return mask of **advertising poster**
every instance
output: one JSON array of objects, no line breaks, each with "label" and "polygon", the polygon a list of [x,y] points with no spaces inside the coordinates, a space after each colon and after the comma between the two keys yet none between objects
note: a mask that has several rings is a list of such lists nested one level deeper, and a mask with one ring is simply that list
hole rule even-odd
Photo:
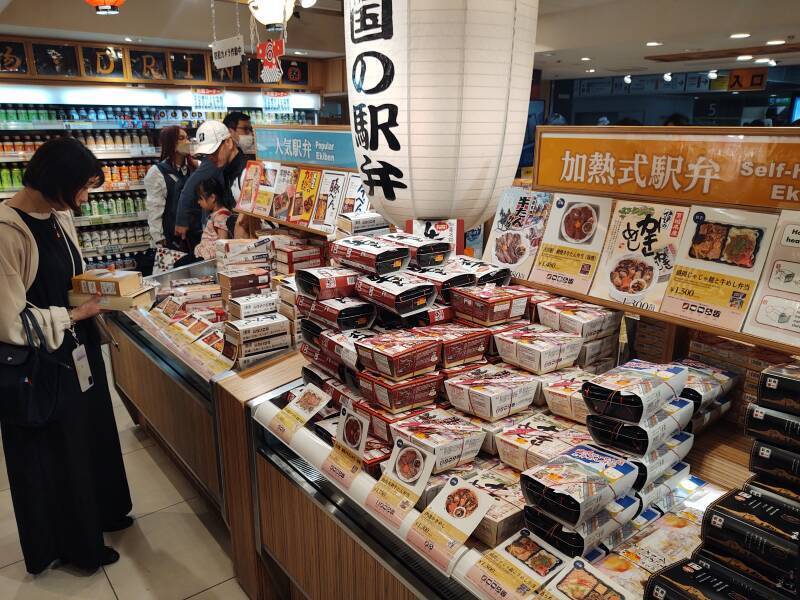
[{"label": "advertising poster", "polygon": [[281,164],[267,161],[262,161],[263,169],[261,184],[255,198],[252,209],[253,213],[269,216],[271,215],[273,201],[275,193],[275,189],[278,178],[278,174]]},{"label": "advertising poster", "polygon": [[587,294],[595,277],[605,240],[613,203],[611,198],[598,197],[559,193],[555,195],[542,241],[530,279],[531,281],[554,286],[571,291]]},{"label": "advertising poster", "polygon": [[332,232],[336,227],[336,223],[343,198],[346,190],[347,178],[347,174],[343,172],[331,171],[326,171],[322,172],[322,177],[319,189],[317,203],[315,208],[311,225],[316,228],[324,228]]},{"label": "advertising poster", "polygon": [[661,312],[735,331],[740,330],[754,295],[757,282],[764,268],[777,221],[777,215],[695,205],[692,209],[680,247],[676,264],[661,306]]},{"label": "advertising poster", "polygon": [[298,179],[298,169],[288,166],[282,166],[278,169],[272,205],[272,216],[281,220],[288,220],[289,211],[294,197]]},{"label": "advertising poster", "polygon": [[615,207],[597,275],[591,290],[591,295],[652,311],[658,311],[671,276],[690,209],[686,207],[619,201]]},{"label": "advertising poster", "polygon": [[322,174],[321,170],[311,169],[300,169],[299,173],[298,184],[295,192],[294,201],[289,217],[290,222],[306,225],[309,223],[313,215]]},{"label": "advertising poster", "polygon": [[800,336],[800,211],[783,211],[780,215],[770,251],[743,330],[746,333],[797,346]]}]

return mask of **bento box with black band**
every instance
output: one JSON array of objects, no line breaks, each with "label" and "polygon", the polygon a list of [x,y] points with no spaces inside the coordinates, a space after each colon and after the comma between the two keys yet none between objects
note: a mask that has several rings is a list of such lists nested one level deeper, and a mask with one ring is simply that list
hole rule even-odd
[{"label": "bento box with black band", "polygon": [[433,284],[406,273],[396,273],[385,275],[363,275],[357,280],[355,290],[360,297],[376,304],[402,317],[408,316],[427,309],[434,304],[436,296],[436,290]]}]

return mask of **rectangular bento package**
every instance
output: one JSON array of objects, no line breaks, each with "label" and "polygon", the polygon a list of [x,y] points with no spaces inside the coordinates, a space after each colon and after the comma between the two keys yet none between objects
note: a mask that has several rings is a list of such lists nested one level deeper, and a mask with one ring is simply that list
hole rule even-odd
[{"label": "rectangular bento package", "polygon": [[796,490],[791,492],[787,488],[783,488],[764,482],[757,475],[750,478],[743,486],[742,490],[754,496],[762,498],[769,503],[774,504],[791,511],[800,514],[800,491]]},{"label": "rectangular bento package", "polygon": [[677,364],[688,366],[687,381],[679,396],[694,401],[697,410],[703,409],[724,396],[735,386],[739,379],[738,375],[731,371],[727,371],[689,358],[678,361]]},{"label": "rectangular bento package", "polygon": [[462,320],[487,326],[510,322],[524,316],[530,296],[533,294],[533,290],[519,286],[497,287],[490,285],[451,289],[450,297],[456,316]]},{"label": "rectangular bento package", "polygon": [[397,413],[413,408],[433,403],[438,396],[444,378],[437,372],[428,373],[401,381],[396,381],[368,371],[359,371],[357,375],[360,393],[369,401],[378,404],[390,412]]},{"label": "rectangular bento package", "polygon": [[630,457],[631,462],[637,466],[639,473],[632,489],[638,491],[657,479],[668,469],[685,458],[693,446],[694,440],[694,434],[681,431],[675,434],[659,447],[641,457]]},{"label": "rectangular bento package", "polygon": [[745,423],[745,430],[747,434],[755,438],[796,452],[800,452],[800,416],[788,414],[750,403],[747,411]]},{"label": "rectangular bento package", "polygon": [[497,365],[485,365],[445,381],[445,389],[449,400],[453,407],[488,421],[495,421],[526,409],[531,405],[540,384],[528,373],[501,363]]},{"label": "rectangular bento package", "polygon": [[455,271],[450,271],[443,267],[427,268],[410,267],[406,272],[411,274],[432,284],[436,289],[437,294],[436,298],[438,302],[442,302],[448,305],[451,301],[451,297],[450,293],[453,288],[466,287],[471,287],[475,285],[477,280],[475,274]]},{"label": "rectangular bento package", "polygon": [[440,360],[441,348],[441,342],[433,337],[405,330],[396,330],[382,334],[374,335],[355,342],[355,349],[361,363],[365,368],[395,380],[401,380],[433,371],[436,367]]},{"label": "rectangular bento package", "polygon": [[648,418],[656,413],[668,402],[678,397],[685,386],[688,375],[688,367],[672,363],[661,365],[638,360],[632,360],[584,384],[583,393],[588,407],[594,414],[603,415],[635,423]]},{"label": "rectangular bento package", "polygon": [[494,340],[500,356],[504,361],[540,375],[545,373],[572,366],[580,351],[583,341],[579,335],[556,331],[543,325],[532,324],[525,327],[494,335]]},{"label": "rectangular bento package", "polygon": [[540,465],[527,470],[522,475],[523,492],[529,505],[536,507],[561,523],[574,527],[588,520],[614,499],[625,495],[631,490],[638,473],[637,467],[622,456],[587,445],[578,445]]},{"label": "rectangular bento package", "polygon": [[701,542],[701,528],[699,524],[672,513],[667,513],[649,526],[623,544],[616,548],[615,552],[648,571],[654,573],[679,560],[689,557]]},{"label": "rectangular bento package", "polygon": [[543,463],[577,445],[592,441],[585,427],[557,416],[543,413],[537,413],[527,420],[506,428],[496,436],[496,443],[500,460],[504,463],[521,471]]},{"label": "rectangular bento package", "polygon": [[582,395],[582,384],[594,378],[595,374],[579,371],[574,371],[569,373],[563,378],[548,383],[541,388],[549,410],[554,414],[577,422],[585,425],[588,411]]},{"label": "rectangular bento package", "polygon": [[465,483],[484,491],[490,495],[494,502],[473,533],[474,537],[491,547],[495,546],[515,531],[519,530],[523,523],[523,511],[525,504],[525,500],[521,492],[519,478],[504,472],[491,469],[480,471]]},{"label": "rectangular bento package", "polygon": [[296,307],[299,313],[329,327],[341,330],[358,329],[367,329],[371,326],[375,318],[375,305],[356,298],[336,298],[318,301],[303,295],[297,295],[296,300]]},{"label": "rectangular bento package", "polygon": [[480,450],[485,434],[482,429],[453,413],[443,409],[435,409],[391,425],[392,433],[396,438],[400,438],[433,454],[435,458],[433,473],[440,473],[449,469],[472,461]]},{"label": "rectangular bento package", "polygon": [[384,275],[363,275],[357,280],[355,290],[360,297],[402,317],[406,317],[427,309],[432,306],[436,298],[436,289],[434,285],[407,272]]},{"label": "rectangular bento package", "polygon": [[511,277],[511,269],[504,267],[498,267],[486,262],[468,256],[460,255],[456,255],[449,259],[446,264],[446,270],[450,272],[455,272],[470,273],[476,276],[478,285],[489,284],[495,284],[501,286],[506,286],[510,283]]},{"label": "rectangular bento package", "polygon": [[656,449],[664,443],[677,432],[682,430],[690,421],[694,412],[694,406],[691,401],[679,398],[664,405],[659,412],[637,423],[633,423],[601,415],[587,415],[587,425],[589,432],[596,443],[630,455],[643,456]]},{"label": "rectangular bento package", "polygon": [[236,345],[239,345],[245,342],[257,339],[280,335],[288,335],[289,331],[289,323],[287,318],[277,313],[272,313],[239,320],[229,321],[225,323],[225,339]]},{"label": "rectangular bento package", "polygon": [[340,264],[357,269],[363,272],[384,275],[405,269],[408,265],[410,258],[408,248],[403,247],[367,236],[352,236],[333,242],[330,247],[331,257]]},{"label": "rectangular bento package", "polygon": [[451,251],[451,247],[449,243],[433,240],[418,236],[402,232],[395,232],[378,236],[380,239],[399,246],[408,248],[410,257],[410,265],[424,268],[443,265],[449,257]]},{"label": "rectangular bento package", "polygon": [[472,327],[455,323],[448,323],[421,327],[416,327],[412,329],[414,333],[440,340],[442,344],[442,350],[439,365],[443,368],[450,368],[477,361],[482,360],[488,347],[490,334],[486,329]]},{"label": "rectangular bento package", "polygon": [[426,309],[403,317],[381,310],[381,314],[390,314],[393,318],[399,319],[397,327],[407,328],[420,327],[449,323],[454,320],[454,312],[451,306],[434,303]]},{"label": "rectangular bento package", "polygon": [[355,403],[354,409],[361,414],[370,418],[370,433],[376,437],[388,443],[392,443],[394,439],[391,432],[391,425],[417,415],[427,412],[433,406],[431,405],[411,409],[397,413],[391,413],[380,406],[366,401]]},{"label": "rectangular bento package", "polygon": [[533,290],[534,293],[530,296],[528,305],[526,318],[532,323],[538,323],[538,306],[543,303],[548,302],[558,297],[554,294],[548,292],[537,290]]},{"label": "rectangular bento package", "polygon": [[759,404],[764,407],[800,416],[800,363],[791,363],[769,367],[763,370],[760,377],[758,387]]},{"label": "rectangular bento package", "polygon": [[458,415],[483,429],[486,434],[481,450],[490,455],[496,456],[498,453],[496,442],[496,436],[505,429],[511,427],[528,419],[540,409],[527,409],[520,412],[493,422],[484,420],[479,417],[458,411]]},{"label": "rectangular bento package", "polygon": [[679,462],[668,468],[659,478],[642,488],[636,495],[641,501],[643,506],[653,506],[672,496],[680,483],[690,475],[690,467],[688,463],[683,462]]},{"label": "rectangular bento package", "polygon": [[800,453],[781,448],[760,440],[755,440],[750,454],[749,469],[756,474],[761,480],[778,488],[784,488],[790,491],[786,494],[791,496],[800,490]]},{"label": "rectangular bento package", "polygon": [[583,366],[592,364],[602,359],[615,356],[617,355],[619,344],[619,336],[614,335],[611,335],[589,341],[585,341],[575,362],[576,366]]},{"label": "rectangular bento package", "polygon": [[593,567],[616,584],[635,594],[631,597],[639,599],[643,597],[644,591],[651,574],[637,565],[614,553],[612,553],[597,561],[592,563]]},{"label": "rectangular bento package", "polygon": [[[356,346],[357,342],[362,341],[376,335],[374,331],[367,329],[357,329],[340,332],[334,329],[324,329],[319,333],[318,342],[319,347],[328,355],[340,361],[351,369],[356,370],[361,368],[358,358],[357,348]],[[302,325],[305,325],[308,320],[304,319]]]},{"label": "rectangular bento package", "polygon": [[273,313],[277,312],[278,304],[279,300],[276,292],[271,292],[266,294],[252,295],[236,298],[229,299],[227,303],[227,310],[230,316],[236,319],[242,319],[266,313]]},{"label": "rectangular bento package", "polygon": [[565,525],[537,507],[527,505],[524,513],[526,526],[537,535],[568,556],[585,556],[608,538],[612,536],[637,515],[641,506],[640,501],[632,496],[623,496],[609,502],[591,517],[579,525],[575,526]]},{"label": "rectangular bento package", "polygon": [[637,598],[634,592],[628,590],[618,578],[609,576],[581,558],[573,558],[545,587],[538,592],[537,600],[633,600]]},{"label": "rectangular bento package", "polygon": [[622,319],[623,313],[596,305],[565,297],[558,297],[539,304],[537,308],[540,323],[557,330],[578,335],[587,341],[606,337],[619,329]]},{"label": "rectangular bento package", "polygon": [[304,269],[298,270],[295,276],[296,285],[300,292],[309,297],[320,300],[353,296],[355,292],[355,284],[360,273],[354,269],[331,267],[320,267],[322,268]]}]

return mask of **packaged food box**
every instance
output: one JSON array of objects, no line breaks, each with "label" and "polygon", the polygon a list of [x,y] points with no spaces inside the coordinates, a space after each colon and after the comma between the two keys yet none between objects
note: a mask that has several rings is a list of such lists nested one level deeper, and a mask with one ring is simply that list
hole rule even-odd
[{"label": "packaged food box", "polygon": [[482,360],[488,346],[489,332],[484,329],[479,329],[455,323],[444,324],[413,328],[411,331],[420,335],[440,340],[442,345],[442,351],[440,357],[440,366],[445,369],[477,361]]},{"label": "packaged food box", "polygon": [[522,317],[525,313],[529,297],[533,294],[532,290],[518,286],[495,287],[490,285],[462,288],[453,288],[450,293],[452,306],[457,317],[466,321],[488,326],[509,322]]},{"label": "packaged food box", "polygon": [[615,553],[612,553],[596,562],[591,565],[611,581],[634,594],[633,598],[643,598],[644,591],[651,574],[640,567]]},{"label": "packaged food box", "polygon": [[608,358],[602,359],[592,364],[584,365],[583,370],[594,375],[599,375],[608,372],[616,366],[616,359],[609,357]]},{"label": "packaged food box", "polygon": [[688,367],[672,363],[663,365],[633,360],[611,370],[584,384],[583,393],[588,407],[593,413],[636,423],[655,414],[668,402],[676,398],[685,385],[688,375]]},{"label": "packaged food box", "polygon": [[475,275],[477,279],[477,284],[481,285],[488,284],[495,284],[499,286],[506,286],[510,283],[511,277],[511,270],[508,268],[495,266],[491,264],[468,256],[460,255],[456,255],[449,259],[446,264],[446,270],[452,272],[457,272],[470,273]]},{"label": "packaged food box", "polygon": [[701,542],[701,528],[699,524],[672,513],[667,513],[662,517],[623,544],[615,549],[616,553],[653,574],[675,562],[689,557]]},{"label": "packaged food box", "polygon": [[537,391],[539,384],[531,374],[502,363],[477,368],[445,381],[445,389],[449,400],[453,407],[488,421],[494,421],[524,410],[530,406]]},{"label": "packaged food box", "polygon": [[440,369],[441,374],[442,373],[446,380],[457,377],[472,370],[483,367],[490,364],[485,358],[481,360],[453,367]]},{"label": "packaged food box", "polygon": [[368,371],[360,371],[357,375],[359,390],[364,397],[369,401],[380,405],[390,412],[397,413],[413,408],[430,404],[435,401],[444,378],[438,372],[429,373],[401,381],[396,381]]},{"label": "packaged food box", "polygon": [[601,445],[632,455],[643,456],[659,447],[677,432],[683,429],[690,422],[694,409],[693,402],[679,398],[666,404],[660,411],[636,424],[600,415],[587,415],[587,427],[595,442]]},{"label": "packaged food box", "polygon": [[415,507],[419,512],[423,511],[438,494],[451,477],[456,476],[466,480],[478,473],[479,470],[474,461],[450,468],[440,473],[431,475]]},{"label": "packaged food box", "polygon": [[338,240],[331,244],[331,257],[341,264],[363,271],[379,275],[384,275],[405,269],[409,263],[410,257],[408,248],[398,246],[375,238],[357,235]]},{"label": "packaged food box", "polygon": [[387,220],[380,214],[376,212],[351,212],[340,214],[337,221],[337,225],[338,229],[348,234],[353,235],[371,230],[387,228],[389,224]]},{"label": "packaged food box", "polygon": [[525,504],[525,500],[521,492],[518,474],[514,477],[508,473],[492,470],[480,472],[466,481],[467,484],[482,490],[490,495],[494,501],[486,514],[472,534],[477,539],[493,548],[523,526],[523,511]]},{"label": "packaged food box", "polygon": [[653,522],[662,516],[663,513],[653,508],[643,507],[637,516],[626,523],[606,538],[601,543],[600,548],[605,548],[606,554],[614,549],[643,530]]},{"label": "packaged food box", "polygon": [[500,356],[504,361],[534,373],[541,374],[572,366],[580,351],[583,341],[578,335],[560,332],[539,324],[532,324],[525,327],[494,335],[494,340]]},{"label": "packaged food box", "polygon": [[306,342],[301,342],[298,349],[308,361],[318,368],[326,373],[330,376],[339,380],[343,380],[343,375],[339,373],[341,365],[331,357],[324,353],[319,348],[315,348]]},{"label": "packaged food box", "polygon": [[800,490],[800,453],[784,449],[760,440],[755,440],[750,456],[749,469],[758,475],[761,480],[772,485],[791,490]]},{"label": "packaged food box", "polygon": [[293,276],[284,276],[277,287],[277,292],[280,300],[290,305],[294,305],[298,290],[296,281],[296,277],[292,275]]},{"label": "packaged food box", "polygon": [[530,296],[526,314],[526,318],[530,320],[531,323],[538,323],[538,305],[542,303],[550,301],[558,297],[556,295],[546,292],[538,290],[533,290],[534,293]]},{"label": "packaged food box", "polygon": [[694,435],[680,430],[660,446],[642,457],[631,457],[629,460],[640,469],[632,489],[639,491],[660,477],[671,467],[684,459],[694,445]]},{"label": "packaged food box", "polygon": [[[681,478],[669,490],[662,488],[659,499],[652,502],[651,507],[663,513],[672,512],[698,523],[702,522],[702,515],[710,504],[727,491],[717,487],[693,475],[688,475]],[[677,463],[681,465],[687,463]]]},{"label": "packaged food box", "polygon": [[448,304],[451,302],[451,298],[450,293],[453,288],[464,287],[470,287],[476,285],[476,276],[471,273],[466,273],[455,271],[450,271],[443,267],[422,268],[413,266],[408,268],[406,272],[426,281],[433,285],[436,290],[436,301]]},{"label": "packaged food box", "polygon": [[478,417],[461,412],[457,412],[458,415],[481,428],[486,434],[481,450],[486,453],[492,455],[497,455],[497,448],[495,438],[503,429],[511,427],[530,418],[536,411],[527,409],[520,412],[493,422],[482,419]]},{"label": "packaged food box", "polygon": [[677,362],[688,367],[687,381],[679,396],[694,401],[697,410],[703,409],[726,394],[738,383],[739,379],[736,373],[728,371],[697,361],[688,358]]},{"label": "packaged food box", "polygon": [[546,386],[554,382],[565,379],[569,379],[574,375],[584,373],[583,369],[576,367],[568,367],[559,370],[539,375],[535,375],[535,379],[540,382],[540,386],[534,401],[534,406],[546,406],[546,399],[543,391]]},{"label": "packaged food box", "polygon": [[320,258],[312,258],[314,259],[309,259],[298,262],[291,263],[275,262],[275,268],[277,273],[288,276],[294,274],[297,270],[321,267],[324,263],[324,259]]},{"label": "packaged food box", "polygon": [[247,341],[279,335],[289,335],[289,323],[287,318],[277,313],[273,313],[254,317],[227,322],[224,329],[226,341],[239,345]]},{"label": "packaged food box", "polygon": [[231,360],[235,360],[255,355],[282,349],[288,349],[291,345],[291,338],[289,332],[256,339],[252,339],[244,342],[235,342],[229,339],[226,332],[225,342],[222,354]]},{"label": "packaged food box", "polygon": [[637,515],[641,506],[639,500],[630,496],[623,496],[609,502],[590,518],[581,524],[573,527],[565,525],[537,507],[526,505],[524,512],[525,524],[528,529],[565,554],[572,557],[584,556],[599,545],[604,540],[612,535]]},{"label": "packaged food box", "polygon": [[367,329],[371,326],[375,318],[375,307],[370,303],[354,298],[339,298],[317,301],[303,295],[298,295],[296,299],[296,305],[298,312],[302,315],[313,319],[329,327],[341,330],[360,329]]},{"label": "packaged food box", "polygon": [[242,319],[266,313],[273,313],[277,312],[279,299],[276,292],[271,292],[267,294],[253,295],[237,298],[232,298],[228,300],[227,309],[230,316],[236,319]]},{"label": "packaged food box", "polygon": [[[379,478],[381,473],[380,464],[386,461],[390,458],[393,449],[391,445],[368,434],[363,455],[362,466],[362,470],[375,478]],[[317,435],[329,445],[333,445],[341,417],[338,415],[322,420],[318,421],[314,424],[314,429]]]},{"label": "packaged food box", "polygon": [[800,515],[800,491],[796,490],[791,490],[759,480],[759,476],[753,476],[747,481],[743,487],[744,491],[754,496],[762,498],[767,502],[776,505]]},{"label": "packaged food box", "polygon": [[316,348],[320,348],[320,336],[323,331],[336,331],[326,329],[324,326],[308,318],[301,318],[298,322],[298,332],[302,340]]},{"label": "packaged food box", "polygon": [[364,367],[392,379],[401,380],[433,371],[439,362],[441,351],[441,343],[434,337],[405,330],[397,330],[364,338],[355,342],[355,349],[359,359]]},{"label": "packaged food box", "polygon": [[355,391],[349,386],[333,378],[329,378],[323,385],[323,390],[330,395],[334,404],[338,407],[343,407],[353,408],[361,404],[366,404],[367,400],[357,391]]},{"label": "packaged food box", "polygon": [[537,308],[538,312],[539,322],[553,329],[578,335],[587,341],[605,337],[619,329],[623,315],[621,311],[610,310],[599,306],[564,297],[558,297],[539,304]]},{"label": "packaged food box", "polygon": [[680,483],[690,475],[690,467],[688,463],[683,462],[679,462],[665,470],[663,474],[656,480],[648,484],[636,493],[636,497],[640,499],[643,506],[652,506],[673,495],[674,490],[678,487]]},{"label": "packaged food box", "polygon": [[573,560],[553,578],[538,593],[537,600],[624,600],[636,598],[635,593],[622,586],[622,582],[609,576],[597,569],[586,560],[579,558],[573,558]]},{"label": "packaged food box", "polygon": [[422,327],[447,323],[451,322],[454,317],[454,312],[451,306],[447,306],[435,303],[428,308],[404,317],[400,318],[400,326],[404,328]]},{"label": "packaged food box", "polygon": [[434,409],[390,426],[395,439],[400,438],[433,454],[435,458],[433,473],[440,473],[455,466],[470,462],[476,457],[482,445],[485,434],[482,429],[451,412],[443,409]]},{"label": "packaged food box", "polygon": [[402,232],[395,232],[378,236],[380,239],[396,245],[408,248],[410,259],[410,265],[424,268],[444,265],[449,256],[451,251],[451,247],[449,243],[436,240],[432,240],[422,237]]},{"label": "packaged food box", "polygon": [[740,490],[733,490],[721,497],[706,510],[702,524],[703,549],[718,561],[777,591],[796,595],[798,575],[800,568],[800,521],[794,513]]},{"label": "packaged food box", "polygon": [[[145,287],[132,294],[119,296],[113,295],[108,295],[100,297],[98,303],[103,310],[116,311],[126,311],[141,308],[148,311],[155,303],[156,299],[156,287]],[[70,290],[68,293],[68,302],[71,307],[77,307],[98,297],[94,294],[80,294]],[[215,308],[222,304],[218,301],[212,303],[208,303],[201,308]],[[202,307],[197,306],[198,309]]]},{"label": "packaged food box", "polygon": [[541,389],[543,393],[549,410],[556,415],[581,423],[585,425],[588,411],[581,392],[583,383],[594,378],[594,374],[583,372],[572,372],[565,378],[550,382]]},{"label": "packaged food box", "polygon": [[468,321],[456,319],[456,323],[469,326],[476,328],[482,328],[488,331],[490,335],[488,348],[485,354],[487,357],[500,356],[495,343],[494,336],[501,333],[505,333],[513,330],[528,326],[528,322],[524,320],[519,320],[507,323],[503,323],[484,327]]},{"label": "packaged food box", "polygon": [[229,290],[270,284],[270,272],[261,268],[245,268],[243,269],[231,269],[218,272],[218,280],[221,288]]},{"label": "packaged food box", "polygon": [[745,432],[755,438],[796,452],[800,450],[800,416],[788,414],[753,404],[750,404],[747,410]]},{"label": "packaged food box", "polygon": [[399,412],[400,413],[392,413],[386,410],[379,405],[364,401],[354,405],[355,410],[370,419],[370,433],[379,439],[391,444],[394,441],[391,430],[391,425],[393,424],[426,412],[432,409],[434,405],[428,405]]},{"label": "packaged food box", "polygon": [[275,245],[275,256],[280,263],[293,264],[307,261],[313,259],[322,259],[322,247],[302,244],[300,245]]},{"label": "packaged food box", "polygon": [[367,339],[376,335],[374,331],[367,329],[359,329],[349,330],[341,332],[334,329],[324,329],[319,333],[318,340],[318,344],[322,351],[337,360],[341,362],[351,369],[358,370],[363,367],[359,364],[356,342]]},{"label": "packaged food box", "polygon": [[557,416],[543,413],[537,413],[527,420],[507,428],[495,436],[500,461],[522,471],[545,462],[577,445],[591,441],[591,437],[585,427]]},{"label": "packaged food box", "polygon": [[758,384],[758,390],[759,404],[763,407],[796,415],[800,415],[800,362],[769,367],[762,371]]},{"label": "packaged food box", "polygon": [[145,286],[142,274],[136,271],[97,269],[91,269],[72,277],[73,290],[76,294],[111,296],[130,296],[141,290]]},{"label": "packaged food box", "polygon": [[384,275],[362,275],[357,281],[355,291],[361,298],[374,303],[399,316],[404,317],[429,308],[433,305],[436,295],[435,287],[428,282],[407,273],[407,272]]},{"label": "packaged food box", "polygon": [[692,558],[686,558],[658,572],[648,581],[643,598],[647,600],[728,600],[732,598],[752,600],[790,600],[790,596],[781,595],[747,577],[740,572],[723,566],[699,555]]},{"label": "packaged food box", "polygon": [[241,356],[236,359],[235,364],[235,368],[240,371],[248,369],[264,361],[279,357],[285,352],[285,349],[278,349],[248,356]]},{"label": "packaged food box", "polygon": [[638,473],[636,466],[621,456],[582,443],[547,461],[522,473],[523,492],[529,505],[536,507],[561,523],[574,527],[585,522],[600,511],[607,504],[631,491]]},{"label": "packaged food box", "polygon": [[320,267],[322,268],[302,269],[298,270],[295,276],[297,288],[303,294],[317,300],[348,297],[355,295],[355,284],[360,273],[354,269],[331,267]]},{"label": "packaged food box", "polygon": [[592,364],[604,358],[615,356],[617,353],[619,345],[619,340],[618,336],[612,335],[589,341],[585,341],[575,362],[579,366],[583,366]]},{"label": "packaged food box", "polygon": [[690,422],[686,427],[686,431],[697,434],[701,433],[706,429],[721,419],[730,409],[732,405],[732,400],[729,396],[715,401],[703,409],[695,413]]}]

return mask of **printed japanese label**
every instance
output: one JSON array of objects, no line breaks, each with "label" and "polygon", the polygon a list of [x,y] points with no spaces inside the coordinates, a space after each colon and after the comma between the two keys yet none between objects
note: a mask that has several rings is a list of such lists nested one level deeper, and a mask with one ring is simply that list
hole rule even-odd
[{"label": "printed japanese label", "polygon": [[342,407],[333,449],[323,463],[321,471],[344,489],[349,489],[361,470],[368,437],[369,419],[359,414],[349,407]]},{"label": "printed japanese label", "polygon": [[467,572],[467,579],[481,591],[484,598],[500,600],[525,600],[534,597],[539,584],[495,550],[492,550],[479,559]]},{"label": "printed japanese label", "polygon": [[293,392],[294,397],[287,406],[277,413],[268,426],[271,431],[288,445],[297,431],[302,427],[318,412],[330,402],[331,397],[313,384],[309,384]]}]

